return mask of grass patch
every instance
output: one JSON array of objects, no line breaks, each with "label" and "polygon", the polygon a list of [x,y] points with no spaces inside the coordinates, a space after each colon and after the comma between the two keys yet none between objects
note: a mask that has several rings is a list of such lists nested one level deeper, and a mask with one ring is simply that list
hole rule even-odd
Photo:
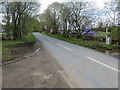
[{"label": "grass patch", "polygon": [[10,49],[12,47],[18,44],[30,42],[35,42],[36,41],[36,37],[35,39],[34,35],[30,34],[25,38],[16,40],[3,40],[2,43],[2,60],[5,61],[11,60],[11,59],[15,56],[11,54]]},{"label": "grass patch", "polygon": [[17,44],[28,42],[32,42],[36,41],[36,37],[35,39],[34,35],[30,34],[25,38],[14,40],[3,40],[2,43],[3,48],[4,46],[9,47],[13,46]]},{"label": "grass patch", "polygon": [[13,56],[10,52],[8,47],[4,47],[3,45],[2,50],[2,60],[7,61],[13,58]]}]

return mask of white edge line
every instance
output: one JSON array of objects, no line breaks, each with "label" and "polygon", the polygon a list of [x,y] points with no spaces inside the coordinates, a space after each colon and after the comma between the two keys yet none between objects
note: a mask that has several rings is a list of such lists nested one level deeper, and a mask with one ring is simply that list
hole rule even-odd
[{"label": "white edge line", "polygon": [[39,47],[35,52],[37,52],[41,49]]},{"label": "white edge line", "polygon": [[63,47],[71,51],[73,50],[69,48],[58,43],[57,42],[58,45]]},{"label": "white edge line", "polygon": [[89,57],[86,57],[89,59],[98,63],[111,69],[115,71],[120,72],[120,71],[108,65],[101,62]]}]

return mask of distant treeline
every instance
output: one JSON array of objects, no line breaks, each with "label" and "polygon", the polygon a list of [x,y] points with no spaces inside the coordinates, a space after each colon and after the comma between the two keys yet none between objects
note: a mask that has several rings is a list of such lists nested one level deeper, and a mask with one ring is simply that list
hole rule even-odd
[{"label": "distant treeline", "polygon": [[[44,12],[44,13],[40,15],[40,19],[41,31],[51,32],[50,31],[52,30],[56,35],[59,31],[63,31],[64,36],[66,36],[69,31],[73,31],[77,33],[79,33],[83,31],[86,27],[94,28],[96,27],[100,30],[104,31],[106,29],[102,27],[107,23],[111,24],[115,24],[117,22],[118,18],[116,15],[111,16],[110,12],[111,13],[117,13],[117,1],[115,2],[110,2],[106,3],[106,6],[110,8],[103,8],[106,10],[99,10],[95,7],[95,3],[93,2],[73,2],[59,3],[57,2],[53,3],[50,5],[48,7]],[[104,20],[104,23],[101,18],[104,16],[106,16],[107,19]],[[98,23],[97,25],[95,24]]]}]

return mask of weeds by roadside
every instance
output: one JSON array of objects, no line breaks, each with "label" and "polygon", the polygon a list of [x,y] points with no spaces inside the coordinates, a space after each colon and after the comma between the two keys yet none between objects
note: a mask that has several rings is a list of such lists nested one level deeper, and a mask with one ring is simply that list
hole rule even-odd
[{"label": "weeds by roadside", "polygon": [[42,34],[52,37],[62,40],[75,44],[79,45],[90,48],[98,50],[102,49],[107,50],[111,50],[116,49],[117,50],[120,46],[120,45],[116,44],[106,45],[105,43],[97,41],[92,40],[90,41],[86,41],[82,39],[77,39],[68,37],[70,38],[67,38],[66,36],[66,38],[59,34],[53,35],[52,35],[48,33],[43,33],[42,31]]},{"label": "weeds by roadside", "polygon": [[26,45],[28,45],[25,43],[28,43],[29,46],[31,41],[31,43],[35,43],[36,42],[36,38],[31,34],[30,33],[27,37],[20,40],[21,39],[15,40],[3,40],[2,43],[2,62],[3,62],[13,59],[16,55],[16,54],[21,52],[22,53],[20,50],[21,48],[21,51],[23,47],[24,47],[23,51],[24,50]]}]

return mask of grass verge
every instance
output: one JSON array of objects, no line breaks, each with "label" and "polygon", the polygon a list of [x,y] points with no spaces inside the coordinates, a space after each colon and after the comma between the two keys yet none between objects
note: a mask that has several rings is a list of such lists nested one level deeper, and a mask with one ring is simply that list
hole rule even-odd
[{"label": "grass verge", "polygon": [[10,51],[11,47],[12,47],[18,44],[30,42],[35,42],[36,41],[36,37],[35,39],[34,35],[30,34],[25,38],[16,40],[3,40],[2,43],[2,60],[6,61],[11,60],[14,56]]},{"label": "grass verge", "polygon": [[71,43],[75,44],[86,47],[98,50],[102,50],[100,51],[105,50],[111,50],[116,49],[117,50],[120,46],[120,45],[116,44],[108,45],[106,45],[106,43],[96,41],[90,40],[92,41],[86,41],[82,39],[68,38],[66,38],[59,34],[55,35],[52,35],[48,33],[42,32],[42,34],[52,37],[65,41]]}]

